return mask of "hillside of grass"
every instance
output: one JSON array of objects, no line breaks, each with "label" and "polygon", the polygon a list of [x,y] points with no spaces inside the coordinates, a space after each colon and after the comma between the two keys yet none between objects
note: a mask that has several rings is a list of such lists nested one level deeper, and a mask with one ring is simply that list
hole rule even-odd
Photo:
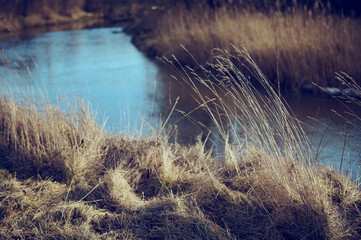
[{"label": "hillside of grass", "polygon": [[[199,5],[189,8],[181,4],[178,6],[170,9],[158,17],[151,16],[128,27],[127,32],[134,35],[133,42],[138,48],[152,58],[175,55],[182,64],[195,67],[200,63],[214,62],[214,56],[218,54],[209,51],[216,48],[226,50],[233,55],[232,44],[238,46],[242,44],[248,49],[254,60],[263,72],[274,84],[285,90],[297,92],[310,88],[314,84],[326,87],[332,87],[345,88],[335,78],[335,72],[347,72],[359,85],[361,80],[361,56],[360,45],[361,39],[360,28],[361,24],[360,19],[333,13],[329,10],[315,6],[311,9],[305,5],[283,9],[270,7],[266,12],[253,7],[243,8],[231,6],[223,6],[216,8],[211,8],[205,5]],[[192,56],[185,49],[191,52]]]},{"label": "hillside of grass", "polygon": [[[361,239],[361,191],[356,183],[336,171],[319,165],[315,162],[306,137],[296,121],[290,115],[276,92],[245,50],[234,49],[238,55],[230,56],[225,52],[217,57],[217,64],[212,65],[212,70],[203,69],[205,76],[200,76],[193,71],[184,69],[179,71],[180,80],[189,85],[201,107],[206,111],[219,130],[220,139],[223,143],[223,153],[217,156],[204,146],[206,140],[185,146],[168,140],[169,136],[162,126],[153,136],[139,137],[107,133],[97,124],[92,113],[81,104],[71,104],[67,112],[47,102],[25,98],[20,101],[7,94],[0,96],[0,239]],[[253,66],[251,73],[267,93],[262,95],[250,83],[248,77],[232,62],[235,57]],[[213,92],[214,96],[211,100],[199,93],[193,81],[198,81]]]}]

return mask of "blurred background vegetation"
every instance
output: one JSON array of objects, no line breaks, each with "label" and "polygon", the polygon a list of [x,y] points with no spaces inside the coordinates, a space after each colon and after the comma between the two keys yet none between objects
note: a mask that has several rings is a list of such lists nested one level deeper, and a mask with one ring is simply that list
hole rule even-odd
[{"label": "blurred background vegetation", "polygon": [[252,7],[258,10],[268,10],[273,8],[286,9],[292,7],[299,7],[313,9],[317,8],[321,11],[328,11],[335,13],[351,16],[360,16],[361,8],[361,2],[350,0],[280,0],[276,1],[264,0],[151,0],[147,1],[143,0],[0,0],[0,21],[13,16],[21,18],[31,15],[46,15],[47,11],[62,15],[69,16],[81,11],[96,13],[101,13],[105,15],[111,15],[118,11],[123,14],[127,13],[131,14],[133,10],[141,5],[146,7],[151,6],[169,7],[175,4],[184,4],[190,8],[194,5],[205,4],[214,8],[227,5],[231,6],[246,7]]},{"label": "blurred background vegetation", "polygon": [[125,32],[131,35],[133,44],[150,58],[177,56],[181,63],[192,66],[192,58],[179,45],[185,46],[202,65],[212,60],[211,49],[218,48],[231,51],[230,44],[244,43],[266,76],[282,85],[287,89],[298,90],[315,82],[319,85],[341,87],[334,77],[336,72],[345,71],[358,81],[361,75],[359,64],[361,56],[358,49],[361,36],[358,30],[360,23],[361,3],[349,0],[237,0],[77,0],[0,0],[0,32],[14,32],[37,27],[63,26],[62,24],[78,24],[77,29],[85,28],[106,21],[103,25],[128,21]]}]

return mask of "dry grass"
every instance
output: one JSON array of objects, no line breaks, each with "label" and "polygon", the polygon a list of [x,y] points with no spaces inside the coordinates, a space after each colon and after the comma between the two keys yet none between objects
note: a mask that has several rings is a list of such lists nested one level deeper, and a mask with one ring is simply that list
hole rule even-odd
[{"label": "dry grass", "polygon": [[2,160],[1,167],[12,167],[8,170],[18,172],[18,177],[22,178],[37,177],[38,175],[42,178],[52,177],[55,180],[63,182],[88,182],[97,175],[101,164],[98,160],[101,156],[103,147],[101,143],[104,137],[102,131],[86,108],[80,105],[73,108],[67,116],[58,108],[45,102],[32,103],[19,105],[9,98],[2,97],[0,101],[0,109],[1,113],[0,122],[2,123],[0,129],[1,134],[0,151]]},{"label": "dry grass", "polygon": [[297,8],[282,12],[278,11],[263,12],[233,8],[222,7],[214,10],[204,7],[188,10],[184,7],[178,7],[174,10],[170,10],[164,14],[150,27],[150,32],[146,31],[142,34],[136,35],[134,41],[138,47],[152,56],[169,57],[174,54],[182,64],[186,64],[193,67],[197,66],[180,45],[184,46],[202,64],[211,61],[215,54],[210,54],[210,49],[217,48],[231,52],[233,50],[230,44],[239,45],[241,41],[248,49],[254,60],[267,77],[277,84],[278,77],[282,86],[294,90],[298,90],[305,86],[314,82],[323,86],[339,86],[339,82],[334,77],[335,72],[345,71],[359,83],[361,75],[360,65],[361,59],[360,44],[361,40],[360,27],[360,20],[301,9]]},{"label": "dry grass", "polygon": [[[219,128],[220,138],[225,148],[222,156],[214,157],[201,140],[190,146],[169,143],[166,136],[157,135],[150,139],[131,139],[126,136],[112,136],[102,131],[86,108],[78,107],[66,115],[56,107],[48,104],[18,104],[8,97],[2,96],[0,103],[0,154],[1,171],[0,176],[0,239],[115,239],[343,239],[359,239],[361,235],[361,192],[358,186],[345,177],[331,170],[311,164],[310,149],[300,128],[290,115],[274,90],[246,52],[235,49],[236,57],[225,54],[218,57],[211,72],[203,68],[204,78],[187,70],[179,72],[185,84],[191,85],[196,98]],[[232,60],[242,61],[253,66],[251,73],[267,93],[262,98]],[[199,81],[214,93],[214,99],[207,99],[198,92],[193,81]]]}]

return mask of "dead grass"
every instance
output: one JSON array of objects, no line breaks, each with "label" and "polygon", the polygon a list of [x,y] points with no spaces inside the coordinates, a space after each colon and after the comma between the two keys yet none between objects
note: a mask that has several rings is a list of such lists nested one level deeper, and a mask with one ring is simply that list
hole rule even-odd
[{"label": "dead grass", "polygon": [[49,177],[61,182],[87,182],[97,176],[101,162],[98,161],[101,157],[104,146],[100,145],[104,137],[102,131],[86,108],[81,105],[74,107],[67,116],[59,108],[46,103],[46,101],[38,103],[31,102],[28,104],[19,105],[9,98],[2,97],[0,101],[0,108],[2,113],[0,119],[1,125],[0,129],[1,137],[0,149],[2,161],[1,165],[12,171],[18,172],[18,177],[22,178],[37,177],[45,178]]},{"label": "dead grass", "polygon": [[151,56],[170,57],[173,53],[181,63],[196,67],[198,66],[189,55],[180,45],[184,46],[202,65],[208,61],[214,62],[213,57],[218,53],[212,54],[209,49],[219,48],[233,53],[231,44],[238,45],[242,42],[246,46],[254,60],[266,76],[277,85],[278,77],[282,88],[297,90],[314,82],[322,86],[341,86],[334,76],[335,72],[343,71],[354,77],[355,81],[359,83],[361,75],[360,67],[361,57],[359,44],[361,40],[360,27],[360,20],[308,10],[297,8],[282,12],[276,11],[264,12],[226,7],[211,9],[205,6],[188,10],[184,7],[179,6],[173,10],[169,10],[158,19],[152,20],[156,22],[146,31],[135,36],[134,41],[139,48]]},{"label": "dead grass", "polygon": [[[223,155],[215,157],[205,146],[205,142],[199,140],[195,145],[185,146],[168,142],[167,136],[156,135],[149,139],[132,139],[126,136],[111,135],[101,130],[88,110],[80,105],[66,115],[54,105],[32,102],[20,104],[8,97],[2,96],[0,103],[1,168],[0,177],[0,239],[37,239],[41,238],[64,239],[290,239],[359,239],[361,235],[361,190],[352,181],[332,170],[313,164],[309,148],[301,129],[292,118],[274,90],[246,52],[235,48],[238,55],[232,56],[225,54],[218,57],[211,72],[203,68],[205,78],[186,70],[179,73],[197,94],[192,81],[199,81],[214,93],[214,100],[195,95],[218,127],[224,147]],[[231,59],[246,62],[253,66],[252,75],[266,91],[266,95],[261,97]]]}]

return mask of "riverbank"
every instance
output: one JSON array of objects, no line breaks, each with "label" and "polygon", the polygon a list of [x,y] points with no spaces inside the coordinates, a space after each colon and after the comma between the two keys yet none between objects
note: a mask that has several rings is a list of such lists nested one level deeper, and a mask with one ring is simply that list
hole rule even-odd
[{"label": "riverbank", "polygon": [[138,16],[138,13],[142,12],[146,12],[150,10],[153,3],[158,1],[150,1],[146,3],[142,1],[117,1],[103,0],[99,1],[87,0],[77,0],[53,1],[43,0],[39,1],[21,0],[15,1],[5,0],[1,0],[0,3],[2,7],[0,10],[0,33],[9,32],[15,33],[33,29],[35,28],[54,27],[61,27],[65,25],[82,25],[87,26],[91,23],[101,22],[105,21],[110,22],[117,22],[128,21]]},{"label": "riverbank", "polygon": [[[214,65],[214,79],[209,81],[196,74],[196,79],[213,91],[215,99],[209,99],[199,93],[196,98],[220,131],[220,139],[224,144],[224,153],[215,157],[211,151],[205,149],[205,139],[187,147],[168,140],[172,132],[161,127],[150,137],[116,135],[105,132],[94,120],[94,116],[84,105],[71,103],[66,115],[59,107],[49,104],[47,100],[35,102],[28,98],[19,101],[3,95],[0,99],[0,238],[5,239],[53,238],[60,239],[86,238],[91,239],[169,239],[357,239],[361,238],[360,223],[361,191],[356,183],[335,171],[319,165],[315,161],[305,136],[296,121],[292,119],[273,88],[254,65],[254,73],[259,81],[263,82],[267,100],[254,89],[227,55],[218,56],[218,65]],[[185,84],[192,86],[193,79],[187,77],[191,72],[180,72]],[[238,57],[251,62],[249,55],[239,52]],[[244,129],[243,135],[239,138],[238,129]],[[198,88],[189,88],[196,93]]]},{"label": "riverbank", "polygon": [[215,9],[202,5],[189,9],[181,4],[154,18],[145,16],[143,20],[130,26],[125,31],[133,36],[133,43],[151,58],[176,56],[179,62],[183,65],[194,67],[213,61],[213,57],[218,54],[216,50],[212,53],[212,49],[228,50],[229,54],[234,54],[232,45],[239,46],[244,45],[248,50],[256,63],[278,89],[296,92],[312,89],[317,93],[318,86],[327,87],[335,87],[343,91],[343,87],[335,78],[335,72],[346,72],[360,84],[361,74],[360,66],[361,58],[360,44],[361,40],[360,27],[360,19],[348,17],[314,9],[292,8],[283,11],[275,9],[267,11],[262,11],[252,8],[240,8],[223,6]]},{"label": "riverbank", "polygon": [[274,158],[257,149],[249,148],[241,155],[231,148],[224,159],[215,159],[204,148],[203,141],[187,147],[169,143],[160,136],[147,140],[132,139],[125,136],[109,136],[92,119],[92,115],[84,109],[68,118],[51,105],[36,109],[34,105],[19,105],[8,99],[1,98],[1,131],[0,232],[1,239],[24,238],[82,238],[107,239],[119,237],[123,239],[189,238],[232,239],[252,238],[275,239],[323,239],[359,239],[361,190],[347,178],[323,167],[308,166],[291,158]]},{"label": "riverbank", "polygon": [[146,3],[139,1],[123,1],[119,3],[106,0],[101,1],[51,2],[44,0],[41,4],[36,2],[24,0],[22,4],[17,3],[7,4],[7,8],[0,10],[0,31],[22,31],[29,28],[63,26],[76,23],[76,29],[95,26],[105,21],[111,24],[118,22],[127,21],[125,32],[132,36],[134,45],[154,61],[158,57],[170,57],[174,54],[180,63],[193,67],[212,61],[214,55],[210,50],[215,49],[227,50],[232,54],[232,44],[239,47],[241,43],[245,45],[255,61],[265,74],[278,89],[292,92],[309,91],[318,92],[320,86],[324,88],[336,88],[341,91],[347,91],[335,78],[335,72],[347,72],[356,82],[360,83],[361,75],[360,65],[361,59],[359,43],[361,39],[360,22],[358,5],[353,11],[348,2],[341,4],[333,0],[329,5],[323,2],[313,3],[313,1],[292,3],[282,2],[278,6],[269,1],[262,1],[238,3],[231,1],[202,1],[197,3],[190,1],[150,1]]},{"label": "riverbank", "polygon": [[[358,181],[354,181],[341,174],[339,169],[333,170],[319,164],[318,153],[323,149],[313,149],[299,124],[287,110],[277,92],[250,57],[245,49],[233,48],[232,53],[217,51],[218,55],[212,55],[211,63],[200,76],[190,69],[174,66],[178,62],[173,58],[169,59],[177,74],[178,80],[187,87],[199,104],[198,109],[208,113],[208,120],[213,122],[219,132],[218,141],[223,149],[217,155],[205,147],[210,138],[207,133],[194,144],[184,146],[170,140],[178,131],[161,125],[152,136],[131,136],[106,132],[95,120],[96,116],[82,103],[71,102],[63,109],[37,97],[12,98],[9,94],[5,96],[0,93],[0,239],[7,239],[342,239],[360,239],[361,235],[361,192]],[[339,81],[360,95],[361,88],[345,75],[339,75]],[[199,83],[208,89],[213,95],[205,95],[198,90]],[[248,79],[249,74],[264,89],[255,88]],[[176,109],[177,98],[170,106],[170,112]],[[250,66],[249,71],[243,71],[241,62]],[[143,30],[138,37],[153,33]],[[361,103],[357,98],[351,98],[355,105]],[[344,146],[348,140],[346,131]],[[349,114],[354,115],[351,107]]]}]

